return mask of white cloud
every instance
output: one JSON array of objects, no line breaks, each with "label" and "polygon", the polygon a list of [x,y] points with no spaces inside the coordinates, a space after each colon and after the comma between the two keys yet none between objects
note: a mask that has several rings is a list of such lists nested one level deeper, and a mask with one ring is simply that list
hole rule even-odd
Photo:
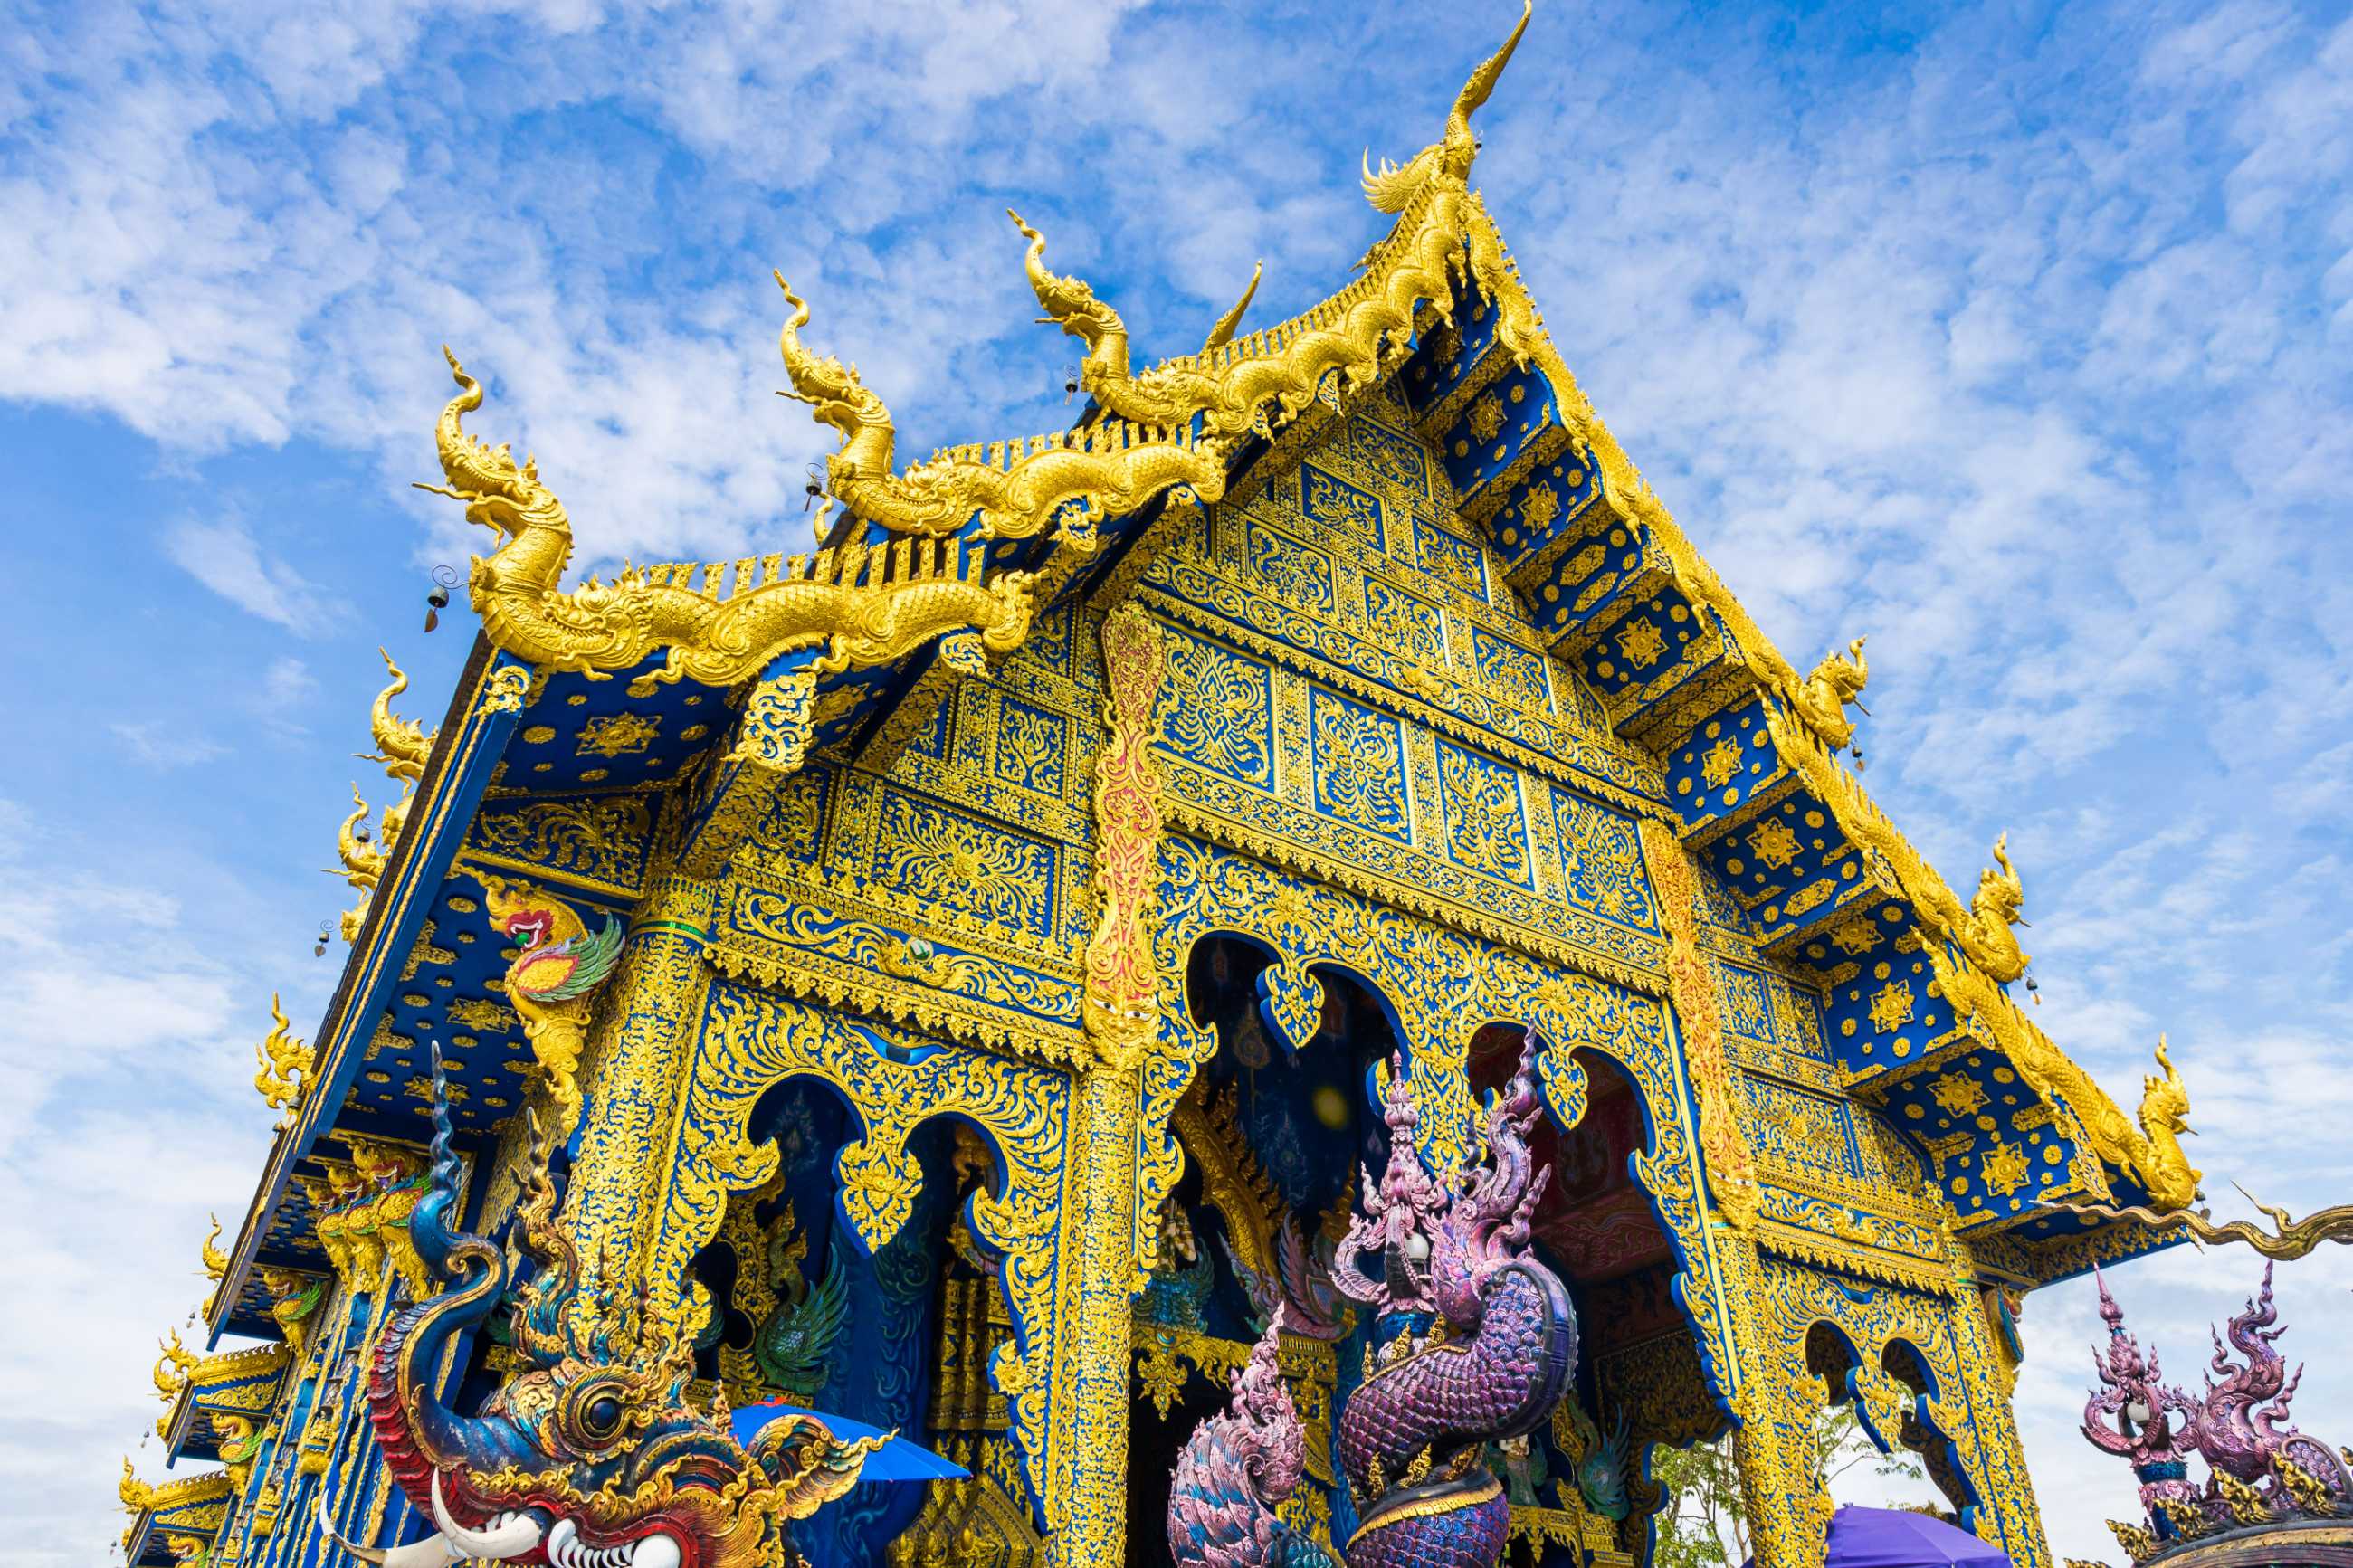
[{"label": "white cloud", "polygon": [[200,733],[160,720],[135,722],[119,721],[110,725],[112,733],[138,762],[151,767],[167,769],[207,763],[226,754],[227,748]]},{"label": "white cloud", "polygon": [[267,557],[248,530],[234,521],[210,524],[185,522],[171,530],[164,541],[170,557],[205,586],[248,612],[302,636],[317,635],[342,614],[342,607],[283,561]]}]

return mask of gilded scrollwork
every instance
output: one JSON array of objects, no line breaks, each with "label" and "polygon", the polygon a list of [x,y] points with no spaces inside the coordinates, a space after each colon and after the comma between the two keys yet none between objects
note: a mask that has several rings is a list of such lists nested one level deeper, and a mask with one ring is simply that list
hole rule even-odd
[{"label": "gilded scrollwork", "polygon": [[890,1243],[912,1214],[923,1173],[907,1145],[918,1127],[938,1116],[959,1118],[982,1131],[1003,1173],[1003,1190],[976,1193],[972,1210],[979,1237],[1003,1258],[1000,1280],[1020,1331],[989,1371],[1008,1405],[1029,1484],[1042,1497],[1062,1439],[1048,1418],[1058,1357],[1070,1352],[1059,1335],[1056,1259],[1072,1084],[1068,1074],[849,1020],[815,1006],[724,983],[713,987],[691,1070],[676,1163],[647,1275],[655,1282],[683,1279],[691,1258],[716,1235],[730,1194],[757,1185],[773,1176],[779,1158],[775,1145],[752,1143],[748,1120],[765,1090],[797,1076],[832,1083],[861,1113],[862,1135],[838,1157],[841,1211],[869,1249]]}]

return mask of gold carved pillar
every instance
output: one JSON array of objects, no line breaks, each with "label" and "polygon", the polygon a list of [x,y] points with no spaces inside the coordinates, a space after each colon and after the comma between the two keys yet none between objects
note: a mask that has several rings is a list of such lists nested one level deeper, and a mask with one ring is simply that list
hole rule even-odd
[{"label": "gold carved pillar", "polygon": [[1162,826],[1158,776],[1148,752],[1153,713],[1167,660],[1158,625],[1138,608],[1124,605],[1112,613],[1103,627],[1106,737],[1097,764],[1094,788],[1096,924],[1086,952],[1086,1025],[1094,1052],[1079,1080],[1066,1178],[1065,1248],[1075,1265],[1067,1278],[1062,1316],[1071,1349],[1057,1393],[1055,1426],[1068,1433],[1067,1517],[1055,1521],[1058,1561],[1071,1568],[1124,1562],[1130,1386],[1131,1301],[1134,1273],[1140,1065],[1156,1039],[1156,978],[1147,927]]},{"label": "gold carved pillar", "polygon": [[[655,878],[630,926],[619,966],[603,994],[601,1015],[589,1047],[586,1110],[566,1204],[568,1224],[580,1256],[592,1268],[600,1258],[610,1281],[630,1280],[650,1251],[653,1232],[666,1211],[663,1190],[670,1180],[686,1099],[685,1083],[702,1016],[711,972],[702,956],[709,939],[716,886],[667,870]],[[666,1310],[677,1306],[677,1281],[656,1281],[655,1301]],[[585,1309],[594,1297],[584,1291],[579,1303]]]},{"label": "gold carved pillar", "polygon": [[1950,1389],[1942,1391],[1943,1404],[1965,1407],[1975,1442],[1957,1445],[1969,1479],[1981,1500],[1978,1533],[2002,1548],[2016,1568],[2052,1568],[2052,1558],[2024,1458],[2011,1401],[2016,1372],[1996,1345],[1968,1245],[1950,1232],[1948,1212],[1946,1239],[1954,1284],[1950,1306],[1954,1344],[1966,1399],[1956,1398]]},{"label": "gold carved pillar", "polygon": [[1740,1385],[1734,1401],[1737,1424],[1733,1435],[1733,1454],[1750,1523],[1755,1560],[1761,1568],[1825,1568],[1828,1525],[1833,1510],[1820,1472],[1812,1432],[1826,1390],[1805,1363],[1801,1331],[1780,1320],[1764,1271],[1767,1266],[1749,1238],[1718,1230],[1715,1251],[1724,1274],[1735,1349],[1740,1363]]}]

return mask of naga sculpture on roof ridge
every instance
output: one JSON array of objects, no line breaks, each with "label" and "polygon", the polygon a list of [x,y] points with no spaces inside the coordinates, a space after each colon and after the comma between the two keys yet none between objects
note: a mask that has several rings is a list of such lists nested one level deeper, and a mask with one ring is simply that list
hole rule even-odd
[{"label": "naga sculpture on roof ridge", "polygon": [[504,1248],[449,1226],[460,1174],[437,1050],[431,1102],[433,1164],[429,1189],[409,1218],[411,1242],[444,1289],[396,1313],[378,1341],[366,1398],[370,1420],[392,1476],[438,1530],[424,1541],[382,1550],[336,1543],[380,1568],[438,1568],[459,1558],[544,1561],[554,1568],[790,1568],[800,1563],[788,1526],[849,1490],[882,1437],[839,1441],[814,1416],[788,1415],[765,1427],[749,1447],[734,1436],[723,1405],[706,1415],[685,1403],[694,1349],[687,1329],[585,1265],[554,1212],[548,1164],[553,1142],[535,1126],[515,1237],[537,1268],[514,1298],[513,1344],[526,1369],[493,1394],[479,1415],[454,1413],[437,1394],[443,1352],[455,1334],[481,1324],[507,1297],[512,1274]]},{"label": "naga sculpture on roof ridge", "polygon": [[895,427],[886,405],[860,379],[855,367],[806,349],[798,334],[811,316],[807,305],[778,275],[790,311],[778,341],[793,389],[785,395],[811,405],[814,419],[840,432],[843,446],[827,458],[827,490],[852,514],[896,533],[934,540],[959,532],[970,522],[979,539],[1027,539],[1051,531],[1062,549],[1086,553],[1094,550],[1097,527],[1105,518],[1134,511],[1159,496],[1184,489],[1207,504],[1223,496],[1226,447],[1215,442],[1193,443],[1178,431],[1126,443],[1114,432],[1059,436],[1004,467],[946,452],[895,473]]},{"label": "naga sculpture on roof ridge", "polygon": [[1377,170],[1372,168],[1366,149],[1362,183],[1366,198],[1377,211],[1401,214],[1422,189],[1442,183],[1464,189],[1480,144],[1471,126],[1471,116],[1486,103],[1525,32],[1533,12],[1532,0],[1524,5],[1523,16],[1501,47],[1472,72],[1451,105],[1441,138],[1420,151],[1400,167],[1385,158]]},{"label": "naga sculpture on roof ridge", "polygon": [[574,544],[567,513],[528,459],[517,466],[507,445],[493,447],[463,429],[462,417],[482,405],[482,385],[444,348],[459,394],[447,404],[437,426],[437,447],[447,484],[417,487],[462,501],[467,519],[503,537],[499,550],[472,563],[469,591],[491,643],[544,669],[575,671],[596,679],[662,654],[661,667],[631,681],[633,694],[683,678],[723,688],[754,676],[785,651],[823,646],[820,671],[886,663],[942,637],[971,632],[991,652],[1008,652],[1027,636],[1031,612],[1031,573],[987,570],[985,552],[951,541],[925,541],[887,552],[854,543],[768,565],[755,584],[740,572],[730,595],[686,585],[682,574],[626,571],[614,584],[559,591]]},{"label": "naga sculpture on roof ridge", "polygon": [[371,705],[370,726],[376,750],[365,759],[384,763],[387,776],[411,785],[420,781],[438,731],[427,730],[421,722],[402,718],[392,711],[391,701],[407,689],[409,682],[406,672],[381,646],[379,651],[391,679],[378,693]]},{"label": "naga sculpture on roof ridge", "polygon": [[1995,840],[1991,855],[2001,869],[1984,868],[1966,918],[1954,928],[1955,938],[1974,963],[2000,985],[2017,981],[2031,962],[2016,938],[2013,928],[2020,923],[2023,901],[2023,884],[2007,852],[2007,831]]},{"label": "naga sculpture on roof ridge", "polygon": [[[1346,397],[1371,384],[1414,338],[1417,312],[1426,306],[1440,322],[1451,321],[1455,286],[1472,274],[1470,239],[1477,209],[1466,181],[1477,146],[1469,118],[1487,100],[1528,25],[1525,9],[1504,47],[1474,71],[1452,106],[1443,136],[1403,165],[1366,171],[1366,188],[1377,209],[1399,214],[1396,227],[1366,255],[1367,274],[1300,320],[1279,343],[1261,332],[1222,364],[1207,363],[1208,350],[1221,346],[1215,334],[1201,354],[1170,361],[1137,374],[1130,366],[1128,334],[1121,316],[1080,279],[1053,273],[1042,265],[1043,237],[1015,213],[1009,216],[1029,242],[1024,266],[1046,318],[1089,346],[1079,384],[1104,410],[1120,418],[1148,426],[1180,426],[1198,416],[1204,439],[1230,442],[1252,434],[1263,437],[1327,394],[1330,377],[1340,377],[1336,396]],[[1524,360],[1526,347],[1514,331],[1506,344]]]},{"label": "naga sculpture on roof ridge", "polygon": [[1856,726],[1844,711],[1850,704],[1867,713],[1860,700],[1868,679],[1868,663],[1863,652],[1866,638],[1857,636],[1843,653],[1834,651],[1822,659],[1792,695],[1791,704],[1802,722],[1830,751],[1838,751],[1851,742]]}]

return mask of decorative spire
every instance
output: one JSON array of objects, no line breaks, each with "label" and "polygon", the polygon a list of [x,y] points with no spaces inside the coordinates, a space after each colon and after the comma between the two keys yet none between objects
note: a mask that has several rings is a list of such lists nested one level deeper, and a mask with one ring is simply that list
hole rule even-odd
[{"label": "decorative spire", "polygon": [[377,750],[364,758],[383,763],[388,777],[412,785],[420,780],[437,732],[426,730],[421,723],[396,716],[390,708],[391,700],[407,689],[408,678],[385,648],[378,649],[392,679],[376,696],[371,708],[371,732]]},{"label": "decorative spire", "polygon": [[223,1228],[216,1215],[208,1215],[210,1233],[201,1245],[201,1258],[205,1274],[207,1279],[217,1282],[225,1277],[230,1258],[217,1245]]},{"label": "decorative spire", "polygon": [[284,1111],[277,1125],[280,1131],[290,1125],[308,1085],[313,1064],[312,1053],[302,1041],[291,1037],[290,1021],[283,1011],[279,994],[273,992],[271,1003],[272,1029],[256,1047],[259,1068],[252,1081],[269,1107]]},{"label": "decorative spire", "polygon": [[1205,354],[1224,345],[1230,341],[1251,302],[1262,277],[1263,264],[1262,260],[1254,263],[1252,277],[1240,298],[1216,321],[1205,342],[1201,352]]},{"label": "decorative spire", "polygon": [[[1363,1213],[1354,1220],[1335,1256],[1331,1270],[1335,1287],[1352,1300],[1383,1311],[1431,1310],[1428,1290],[1429,1259],[1432,1238],[1448,1205],[1447,1187],[1426,1172],[1417,1150],[1419,1114],[1402,1055],[1391,1058],[1389,1080],[1384,1095],[1384,1118],[1391,1143],[1386,1171],[1377,1184],[1368,1169],[1363,1171]],[[1377,1281],[1361,1271],[1357,1258],[1375,1252],[1383,1255],[1386,1278]]]},{"label": "decorative spire", "polygon": [[1531,0],[1524,0],[1523,16],[1501,47],[1472,72],[1451,106],[1441,140],[1428,146],[1400,168],[1385,160],[1377,171],[1370,167],[1368,149],[1365,157],[1363,184],[1367,198],[1377,211],[1401,213],[1426,185],[1442,184],[1456,190],[1464,189],[1479,145],[1471,129],[1471,117],[1486,103],[1522,38],[1533,11]]}]

